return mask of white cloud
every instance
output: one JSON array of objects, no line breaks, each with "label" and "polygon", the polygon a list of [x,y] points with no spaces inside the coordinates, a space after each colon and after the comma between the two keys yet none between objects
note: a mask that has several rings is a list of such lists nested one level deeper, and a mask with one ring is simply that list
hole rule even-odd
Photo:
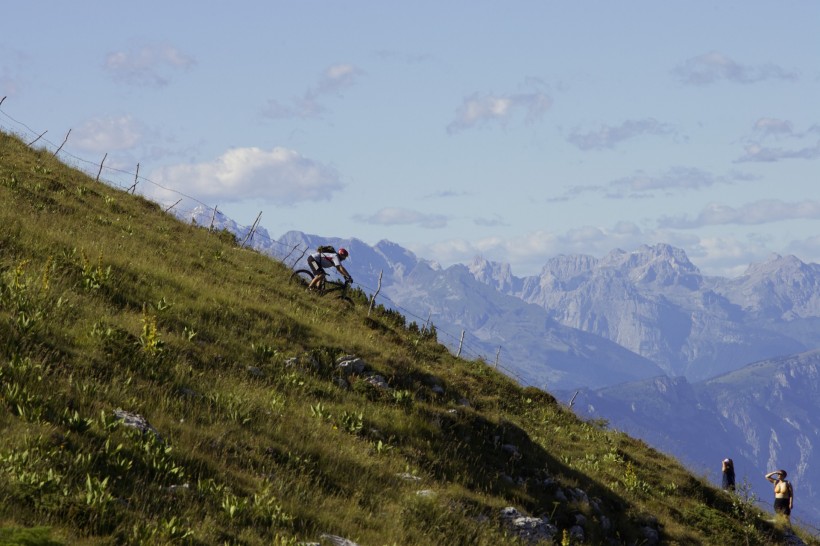
[{"label": "white cloud", "polygon": [[741,275],[748,269],[749,265],[763,259],[768,252],[765,248],[765,244],[753,237],[747,240],[741,240],[734,237],[722,237],[710,236],[697,238],[697,243],[688,246],[687,254],[691,261],[700,269],[710,275],[718,275],[733,278]]},{"label": "white cloud", "polygon": [[306,119],[320,117],[326,110],[321,99],[328,95],[338,95],[343,89],[353,86],[365,72],[352,64],[341,63],[328,67],[320,77],[319,81],[313,86],[305,91],[303,95],[291,99],[287,104],[275,99],[270,99],[260,115],[264,117],[274,119]]},{"label": "white cloud", "polygon": [[753,128],[756,133],[761,135],[764,137],[772,135],[792,135],[794,131],[792,123],[789,121],[765,117],[757,120],[755,123]]},{"label": "white cloud", "polygon": [[137,50],[108,53],[104,62],[104,69],[110,73],[115,81],[140,86],[152,86],[161,87],[167,85],[170,81],[170,73],[177,70],[188,70],[196,64],[194,58],[183,53],[174,47],[166,44],[145,46]]},{"label": "white cloud", "polygon": [[692,85],[707,85],[723,80],[737,83],[748,84],[766,80],[778,79],[792,81],[798,78],[797,74],[786,70],[773,64],[766,64],[754,66],[740,64],[722,53],[716,52],[710,52],[687,60],[677,67],[675,71],[681,82]]},{"label": "white cloud", "polygon": [[133,149],[140,142],[144,128],[129,115],[115,117],[101,118],[95,118],[87,121],[77,128],[72,135],[72,145],[82,150],[94,152],[104,152]]},{"label": "white cloud", "polygon": [[654,119],[650,118],[639,120],[628,120],[617,126],[602,126],[598,130],[583,133],[577,130],[570,135],[567,140],[582,150],[593,150],[612,149],[616,145],[626,140],[645,135],[661,136],[671,134],[675,131],[670,126]]},{"label": "white cloud", "polygon": [[351,64],[336,64],[326,69],[315,90],[315,94],[322,94],[335,93],[344,88],[354,85],[356,81],[363,73],[361,69]]},{"label": "white cloud", "polygon": [[763,146],[758,143],[753,143],[749,144],[744,147],[744,154],[734,161],[739,163],[750,162],[775,162],[786,159],[802,159],[811,160],[820,158],[820,140],[816,144],[795,149],[787,149],[776,147],[771,147]]},{"label": "white cloud", "polygon": [[491,217],[482,217],[474,218],[473,222],[476,225],[484,227],[490,227],[509,226],[510,224],[503,219],[500,215],[496,214]]},{"label": "white cloud", "polygon": [[[820,141],[814,140],[820,132],[820,125],[814,124],[804,131],[796,130],[791,121],[765,117],[757,120],[752,128],[752,133],[749,138],[745,140],[744,153],[734,161],[738,163],[751,162],[775,162],[787,159],[802,159],[811,160],[820,158]],[[787,142],[789,147],[762,144],[767,141]],[[804,140],[802,146],[794,142]]]},{"label": "white cloud", "polygon": [[331,199],[333,193],[341,190],[343,186],[336,171],[332,168],[305,157],[292,150],[279,147],[269,150],[252,147],[229,150],[213,162],[194,164],[183,164],[163,168],[151,176],[152,180],[163,186],[207,202],[233,202],[255,198],[269,201],[279,204],[288,205],[304,201],[319,201]]},{"label": "white cloud", "polygon": [[473,96],[466,98],[457,110],[455,118],[447,127],[447,133],[452,134],[481,125],[495,122],[503,125],[509,122],[517,113],[521,112],[526,122],[531,122],[539,119],[550,107],[552,102],[550,98],[541,92],[525,94]]},{"label": "white cloud", "polygon": [[434,214],[426,214],[416,211],[408,209],[392,207],[386,207],[369,216],[359,215],[355,215],[354,219],[366,223],[380,225],[418,225],[425,228],[436,229],[446,227],[447,223],[446,216]]},{"label": "white cloud", "polygon": [[729,184],[756,179],[750,175],[740,172],[732,172],[726,175],[716,175],[698,168],[674,166],[659,174],[651,174],[639,171],[632,175],[614,180],[607,185],[582,185],[570,187],[561,195],[549,199],[550,202],[557,202],[568,201],[587,193],[599,193],[610,199],[629,199],[649,198],[660,192],[667,193],[678,191],[698,190],[720,184]]},{"label": "white cloud", "polygon": [[697,189],[711,186],[718,183],[727,183],[726,178],[719,178],[708,172],[695,168],[676,166],[659,175],[651,175],[641,172],[631,176],[615,180],[609,185],[616,188],[623,187],[630,191],[641,192],[656,190],[685,189]]},{"label": "white cloud", "polygon": [[657,221],[660,228],[686,229],[696,229],[704,226],[733,224],[738,225],[756,225],[795,219],[820,219],[820,202],[809,200],[789,203],[774,199],[752,202],[737,208],[726,205],[715,203],[709,205],[700,212],[696,218],[692,219],[682,216],[673,217],[667,216],[662,217]]}]

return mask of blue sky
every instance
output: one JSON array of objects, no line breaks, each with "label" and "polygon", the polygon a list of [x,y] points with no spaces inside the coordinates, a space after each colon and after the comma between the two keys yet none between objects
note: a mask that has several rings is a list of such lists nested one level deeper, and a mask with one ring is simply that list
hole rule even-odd
[{"label": "blue sky", "polygon": [[514,275],[535,275],[552,255],[582,253],[601,257],[610,251],[663,242],[681,247],[704,273],[734,276],[773,253],[794,254],[805,261],[820,262],[820,54],[820,3],[812,0],[706,2],[507,1],[321,2],[234,1],[51,2],[30,0],[4,7],[0,51],[0,127],[32,138],[47,130],[39,144],[58,147],[70,129],[63,154],[94,175],[105,157],[103,179],[130,187],[139,163],[140,191],[166,204],[189,210],[199,203],[215,206],[241,224],[251,225],[261,210],[261,223],[275,238],[290,229],[375,243],[386,238],[447,266],[479,256],[511,264]]}]

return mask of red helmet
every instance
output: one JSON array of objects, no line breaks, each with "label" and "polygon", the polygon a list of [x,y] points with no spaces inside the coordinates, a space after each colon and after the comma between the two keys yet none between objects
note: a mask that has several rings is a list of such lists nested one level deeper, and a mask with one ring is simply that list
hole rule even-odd
[{"label": "red helmet", "polygon": [[345,258],[349,256],[348,251],[344,248],[340,248],[337,253],[340,257]]}]

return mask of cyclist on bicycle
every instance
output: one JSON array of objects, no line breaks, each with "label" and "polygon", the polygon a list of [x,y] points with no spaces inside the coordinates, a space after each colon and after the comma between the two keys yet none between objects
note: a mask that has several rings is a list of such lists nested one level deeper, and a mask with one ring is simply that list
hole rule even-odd
[{"label": "cyclist on bicycle", "polygon": [[332,252],[325,252],[319,251],[307,257],[307,262],[314,276],[308,286],[308,290],[316,288],[326,276],[325,267],[335,267],[348,283],[352,283],[352,278],[348,272],[341,263],[348,257],[348,250],[339,247],[338,251]]}]

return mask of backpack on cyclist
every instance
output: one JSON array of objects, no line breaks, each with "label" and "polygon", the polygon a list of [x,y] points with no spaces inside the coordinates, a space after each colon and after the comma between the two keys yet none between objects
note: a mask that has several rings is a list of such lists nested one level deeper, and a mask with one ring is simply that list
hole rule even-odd
[{"label": "backpack on cyclist", "polygon": [[316,249],[321,253],[336,253],[336,250],[334,246],[330,245],[321,245]]}]

